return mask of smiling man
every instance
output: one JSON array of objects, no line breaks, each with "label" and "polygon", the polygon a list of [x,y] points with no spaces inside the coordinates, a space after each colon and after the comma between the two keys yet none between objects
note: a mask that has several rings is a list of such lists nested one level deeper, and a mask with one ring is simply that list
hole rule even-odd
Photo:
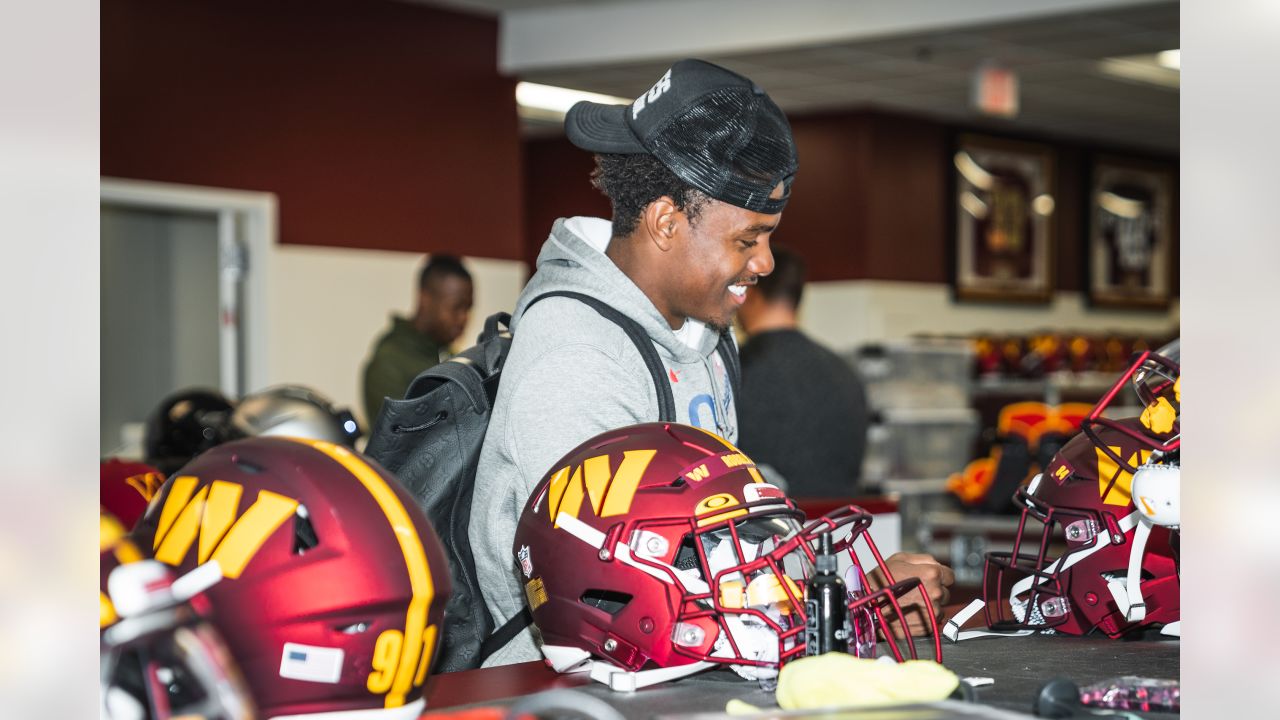
[{"label": "smiling man", "polygon": [[[582,102],[570,109],[564,125],[573,145],[596,154],[592,183],[612,201],[613,221],[583,217],[557,219],[537,260],[537,270],[520,297],[512,321],[514,336],[479,462],[469,529],[480,585],[497,626],[521,611],[525,596],[511,550],[517,521],[532,489],[555,461],[583,441],[604,431],[660,418],[653,377],[631,339],[621,328],[579,300],[555,296],[531,303],[550,291],[570,291],[598,298],[640,325],[656,348],[675,400],[676,420],[701,427],[735,443],[738,437],[737,410],[728,368],[716,346],[723,342],[730,361],[736,364],[736,347],[727,331],[750,286],[773,269],[769,236],[779,224],[797,168],[796,150],[788,120],[772,100],[749,79],[700,60],[681,60],[629,106],[611,106]],[[498,665],[541,658],[531,632],[527,629],[484,663]]]}]

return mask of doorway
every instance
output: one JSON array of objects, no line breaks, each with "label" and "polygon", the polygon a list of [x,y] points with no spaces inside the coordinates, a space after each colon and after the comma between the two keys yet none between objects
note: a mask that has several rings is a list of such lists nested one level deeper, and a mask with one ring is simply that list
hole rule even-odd
[{"label": "doorway", "polygon": [[148,414],[168,395],[183,388],[215,389],[234,400],[265,375],[264,279],[269,248],[275,241],[275,198],[268,194],[143,182],[103,179],[101,197],[101,227],[100,356],[101,362],[100,451],[103,456],[141,458],[143,429]]}]

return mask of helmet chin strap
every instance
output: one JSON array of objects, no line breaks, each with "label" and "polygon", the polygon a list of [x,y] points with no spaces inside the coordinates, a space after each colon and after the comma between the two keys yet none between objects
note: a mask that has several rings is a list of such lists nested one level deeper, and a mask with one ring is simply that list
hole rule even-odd
[{"label": "helmet chin strap", "polygon": [[637,671],[629,671],[602,660],[594,659],[589,651],[575,647],[543,644],[541,649],[548,664],[558,673],[574,673],[587,672],[592,680],[604,684],[616,692],[633,692],[638,689],[689,676],[716,666],[717,663],[706,661],[671,667]]},{"label": "helmet chin strap", "polygon": [[1180,521],[1179,466],[1143,464],[1135,474],[1131,487],[1131,495],[1141,515],[1136,528],[1125,580],[1113,579],[1108,582],[1108,587],[1118,607],[1129,622],[1137,622],[1146,618],[1146,608],[1141,589],[1141,569],[1147,543],[1153,526],[1160,525],[1177,529]]},{"label": "helmet chin strap", "polygon": [[1150,522],[1144,518],[1139,521],[1135,530],[1133,544],[1130,554],[1127,575],[1124,579],[1114,578],[1109,580],[1107,586],[1117,606],[1127,621],[1136,622],[1145,619],[1146,609],[1140,588],[1142,559],[1152,526]]},{"label": "helmet chin strap", "polygon": [[[953,642],[957,642],[975,637],[995,636],[1008,637],[1018,637],[1034,634],[1036,630],[1026,629],[1014,631],[970,630],[964,632],[960,629],[965,623],[985,607],[985,601],[981,598],[977,598],[947,621],[943,631],[944,637]],[[1052,562],[1045,570],[1046,574],[1067,569],[1102,549],[1110,542],[1110,533],[1099,533],[1094,539],[1092,545],[1067,557],[1065,562],[1060,558]],[[1026,608],[1019,614],[1017,608],[1027,606],[1028,602],[1022,598],[1031,588],[1033,584],[1043,583],[1047,579],[1029,575],[1014,583],[1010,590],[1009,602],[1021,622],[1027,622]],[[1122,534],[1139,525],[1140,513],[1136,510],[1117,522]],[[1031,609],[1033,617],[1038,609]]]},{"label": "helmet chin strap", "polygon": [[[748,623],[744,618],[737,615],[723,615],[729,633],[738,649],[739,656],[746,659],[773,664],[763,666],[740,664],[731,664],[730,668],[744,679],[753,680],[771,679],[778,676],[778,638],[776,633],[766,625],[758,622]],[[722,634],[717,640],[712,656],[717,657],[732,658],[733,647]],[[764,611],[772,617],[782,615],[776,609],[770,608]]]}]

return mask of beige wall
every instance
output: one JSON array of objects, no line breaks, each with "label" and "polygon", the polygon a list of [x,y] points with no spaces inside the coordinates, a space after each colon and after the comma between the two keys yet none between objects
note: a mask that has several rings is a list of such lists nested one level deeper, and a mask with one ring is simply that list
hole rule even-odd
[{"label": "beige wall", "polygon": [[[424,255],[417,253],[321,248],[296,245],[274,246],[268,269],[268,291],[270,339],[268,370],[269,384],[298,383],[314,388],[355,413],[359,421],[367,427],[361,404],[360,370],[374,338],[386,329],[391,313],[410,314],[415,303],[417,275]],[[467,258],[463,260],[475,281],[475,304],[471,321],[459,343],[462,348],[473,343],[489,313],[513,308],[526,274],[524,262]]]}]

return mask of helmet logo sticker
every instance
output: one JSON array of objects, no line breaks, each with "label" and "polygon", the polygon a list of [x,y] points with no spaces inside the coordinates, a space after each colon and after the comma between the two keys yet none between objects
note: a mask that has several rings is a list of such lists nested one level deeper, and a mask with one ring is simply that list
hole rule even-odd
[{"label": "helmet logo sticker", "polygon": [[517,554],[519,563],[522,571],[527,579],[531,577],[533,569],[530,554],[530,547],[526,545],[521,547]]},{"label": "helmet logo sticker", "polygon": [[[739,500],[729,493],[720,493],[703,498],[695,507],[694,515],[699,516],[723,508],[740,505]],[[733,510],[718,513],[710,517],[700,518],[697,523],[697,527],[702,527],[735,517],[746,515],[747,509],[739,507]]]},{"label": "helmet logo sticker", "polygon": [[540,577],[530,579],[525,585],[526,598],[531,610],[535,610],[548,601],[548,596],[542,579]]},{"label": "helmet logo sticker", "polygon": [[279,675],[285,678],[312,682],[333,684],[340,681],[344,656],[343,649],[308,645],[286,642],[283,647]]},{"label": "helmet logo sticker", "polygon": [[551,478],[548,494],[548,513],[554,527],[558,527],[557,519],[561,512],[577,519],[584,498],[589,498],[592,511],[600,518],[622,515],[629,511],[638,485],[657,450],[630,450],[625,452],[616,473],[611,472],[609,454],[587,458],[580,466],[560,468]]},{"label": "helmet logo sticker", "polygon": [[1071,476],[1076,474],[1076,470],[1068,460],[1059,454],[1053,460],[1050,464],[1048,469],[1048,473],[1060,486]]},{"label": "helmet logo sticker", "polygon": [[785,493],[779,488],[773,485],[765,483],[753,483],[743,487],[743,493],[744,497],[748,502],[752,502],[764,499],[785,499]]},{"label": "helmet logo sticker", "polygon": [[[753,461],[735,448],[731,452],[722,454],[694,466],[681,473],[692,484],[719,477],[729,471],[744,469],[750,474],[754,482],[761,483],[765,481],[756,469]],[[716,463],[717,458],[721,463]]]},{"label": "helmet logo sticker", "polygon": [[[1095,448],[1098,459],[1098,469],[1099,497],[1106,493],[1103,504],[1122,506],[1131,504],[1131,492],[1132,474],[1118,465],[1102,448]],[[1151,454],[1150,450],[1143,449],[1132,454],[1127,460],[1128,464],[1135,467],[1146,463]],[[1121,456],[1122,448],[1117,446],[1108,446],[1117,456]],[[1111,490],[1107,493],[1107,487],[1111,482],[1112,478],[1116,478]]]},{"label": "helmet logo sticker", "polygon": [[141,474],[131,476],[125,479],[125,483],[136,490],[149,503],[163,484],[165,479],[162,474],[153,472],[148,472]]},{"label": "helmet logo sticker", "polygon": [[240,484],[218,480],[195,491],[200,479],[190,476],[183,476],[176,479],[164,503],[155,537],[155,558],[172,566],[180,565],[198,539],[197,563],[202,564],[211,559],[219,561],[223,576],[229,579],[237,578],[264,543],[297,509],[299,501],[263,489],[251,506],[241,516],[236,514],[243,490]]}]

